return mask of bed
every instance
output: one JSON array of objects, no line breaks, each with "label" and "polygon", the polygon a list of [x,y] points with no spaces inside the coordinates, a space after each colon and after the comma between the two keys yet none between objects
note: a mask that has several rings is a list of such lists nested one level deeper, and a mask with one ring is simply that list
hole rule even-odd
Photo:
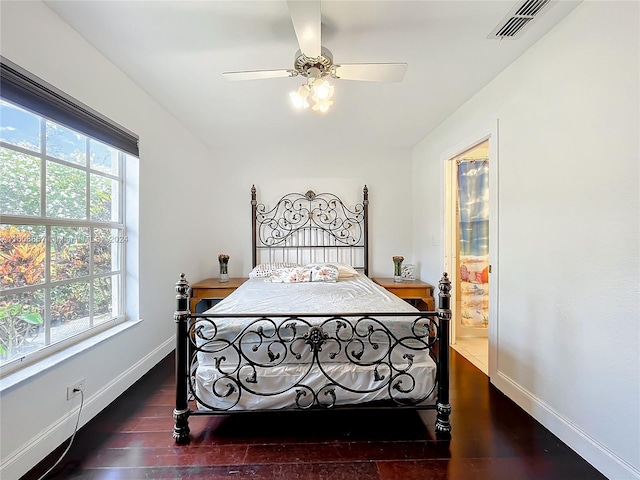
[{"label": "bed", "polygon": [[225,415],[262,411],[366,408],[423,409],[436,410],[435,431],[438,438],[449,439],[451,434],[449,395],[449,362],[450,282],[446,273],[439,282],[438,309],[430,312],[420,311],[368,279],[369,248],[368,229],[369,190],[364,186],[362,202],[349,209],[335,193],[286,193],[270,207],[258,201],[255,185],[251,191],[252,268],[248,280],[218,304],[203,313],[189,312],[189,284],[183,273],[176,285],[176,401],[173,436],[177,443],[188,443],[190,438],[189,417],[196,415]]}]

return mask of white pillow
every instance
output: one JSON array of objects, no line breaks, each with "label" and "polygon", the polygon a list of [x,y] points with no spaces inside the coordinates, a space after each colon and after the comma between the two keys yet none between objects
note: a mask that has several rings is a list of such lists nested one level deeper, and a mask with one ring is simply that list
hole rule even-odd
[{"label": "white pillow", "polygon": [[323,266],[325,265],[334,267],[338,269],[339,274],[339,278],[347,278],[357,276],[358,272],[350,265],[345,263],[337,262],[327,262],[323,263],[315,263],[307,264],[304,268],[311,268],[317,266]]},{"label": "white pillow", "polygon": [[286,268],[292,268],[299,267],[302,266],[296,263],[286,262],[275,262],[273,263],[265,263],[259,264],[254,267],[249,274],[249,278],[268,277],[275,271],[279,269]]}]

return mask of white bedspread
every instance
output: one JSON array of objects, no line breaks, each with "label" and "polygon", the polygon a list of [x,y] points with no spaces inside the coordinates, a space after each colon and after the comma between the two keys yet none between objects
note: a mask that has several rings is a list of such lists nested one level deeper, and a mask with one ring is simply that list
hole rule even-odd
[{"label": "white bedspread", "polygon": [[[289,332],[287,328],[275,329],[286,321],[252,323],[256,318],[217,318],[212,321],[201,321],[196,343],[207,351],[198,353],[198,367],[196,377],[196,392],[200,409],[209,405],[218,408],[247,409],[266,409],[283,408],[295,405],[296,391],[305,391],[301,403],[313,400],[313,392],[317,393],[319,402],[330,402],[322,388],[333,382],[349,387],[336,389],[336,404],[389,399],[388,388],[378,388],[395,375],[402,380],[402,387],[412,389],[409,398],[422,398],[431,392],[435,381],[436,365],[430,357],[428,349],[420,348],[420,342],[407,340],[404,345],[395,346],[388,358],[396,368],[410,368],[411,377],[381,365],[376,373],[371,365],[382,359],[395,339],[413,336],[412,327],[415,317],[393,317],[380,317],[380,324],[367,320],[356,328],[361,335],[355,343],[326,342],[318,356],[323,367],[313,364],[314,351],[301,340],[294,348],[286,342],[278,342],[278,335],[285,339]],[[418,312],[415,308],[376,284],[363,274],[331,283],[316,282],[306,283],[270,283],[261,278],[250,279],[229,296],[205,313],[228,314],[310,314]],[[236,368],[244,362],[233,347],[225,347],[225,342],[237,341],[240,337],[241,353],[256,363],[266,365],[255,369],[256,383],[245,381],[255,373],[251,367]],[[336,322],[324,323],[324,330],[335,336]],[[355,363],[347,351],[356,353],[362,345],[364,353]],[[320,325],[328,318],[324,317],[305,320],[311,325]],[[239,383],[259,394],[253,394],[243,390],[238,400]],[[302,322],[297,322],[297,334],[309,328]],[[380,330],[367,337],[367,329],[370,325]],[[233,387],[236,391],[228,397],[219,397]],[[402,356],[408,353],[413,356],[410,362]],[[268,392],[282,392],[277,395],[259,395]],[[372,348],[372,343],[380,342],[380,348]],[[255,333],[262,325],[264,334]],[[233,373],[226,378],[221,372]],[[375,379],[382,375],[386,380]],[[270,359],[269,354],[278,356]]]},{"label": "white bedspread", "polygon": [[[417,312],[415,308],[403,300],[387,291],[362,274],[334,282],[272,283],[260,278],[250,279],[230,295],[205,313],[270,314],[348,313],[389,312]],[[245,318],[230,318],[217,324],[218,336],[231,338],[238,334],[247,323]],[[394,321],[390,318],[384,321],[395,335],[407,334],[407,321]],[[316,320],[312,323],[318,323],[322,320]]]}]

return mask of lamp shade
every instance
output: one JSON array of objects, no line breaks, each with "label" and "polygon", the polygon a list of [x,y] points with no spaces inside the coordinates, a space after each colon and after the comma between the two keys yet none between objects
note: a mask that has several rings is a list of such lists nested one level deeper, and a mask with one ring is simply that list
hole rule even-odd
[{"label": "lamp shade", "polygon": [[334,88],[327,80],[323,80],[319,81],[313,83],[313,92],[316,97],[321,100],[329,99],[332,97]]},{"label": "lamp shade", "polygon": [[305,109],[309,107],[308,96],[309,98],[309,89],[306,85],[302,85],[295,91],[290,93],[290,98],[292,103],[295,108],[300,109],[304,108]]}]

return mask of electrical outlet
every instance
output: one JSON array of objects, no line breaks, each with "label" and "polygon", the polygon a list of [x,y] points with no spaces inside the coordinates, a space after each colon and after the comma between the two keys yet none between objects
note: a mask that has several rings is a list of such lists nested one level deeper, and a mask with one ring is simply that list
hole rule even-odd
[{"label": "electrical outlet", "polygon": [[84,392],[85,388],[85,379],[82,379],[71,385],[67,386],[67,400],[70,400],[76,396],[80,394],[80,390]]}]

